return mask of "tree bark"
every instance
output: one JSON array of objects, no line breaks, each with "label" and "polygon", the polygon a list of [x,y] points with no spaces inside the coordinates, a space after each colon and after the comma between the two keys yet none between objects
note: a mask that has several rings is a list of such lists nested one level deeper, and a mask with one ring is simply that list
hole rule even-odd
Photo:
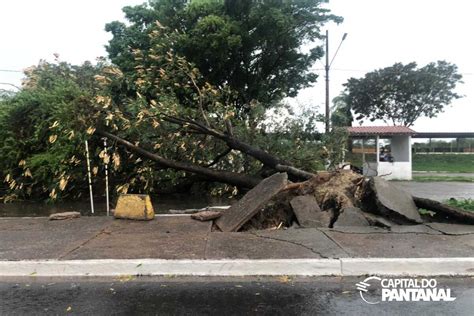
[{"label": "tree bark", "polygon": [[474,212],[471,212],[447,205],[434,200],[424,198],[416,197],[412,197],[417,207],[425,209],[436,212],[449,217],[457,219],[467,224],[474,224]]},{"label": "tree bark", "polygon": [[124,139],[115,135],[105,131],[97,130],[97,134],[108,138],[126,147],[130,150],[144,157],[156,162],[160,166],[177,170],[182,170],[203,176],[216,181],[236,186],[242,188],[252,188],[258,184],[262,179],[244,174],[207,168],[193,164],[170,160],[148,151],[140,147],[139,147]]},{"label": "tree bark", "polygon": [[185,125],[193,131],[212,136],[224,141],[228,147],[232,149],[237,150],[258,160],[266,166],[279,172],[286,172],[292,181],[304,181],[312,178],[315,174],[294,167],[263,150],[257,147],[253,146],[241,141],[230,134],[220,131],[208,126],[206,126],[196,121],[192,120],[168,116],[163,119],[169,122],[183,126]]}]

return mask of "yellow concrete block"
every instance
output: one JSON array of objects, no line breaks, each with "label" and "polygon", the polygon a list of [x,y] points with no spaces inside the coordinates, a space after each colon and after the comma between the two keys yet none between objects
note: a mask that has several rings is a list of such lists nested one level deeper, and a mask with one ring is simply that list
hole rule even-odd
[{"label": "yellow concrete block", "polygon": [[123,194],[119,196],[115,210],[114,215],[115,218],[127,219],[140,220],[153,220],[155,216],[154,211],[151,200],[149,195],[135,194]]}]

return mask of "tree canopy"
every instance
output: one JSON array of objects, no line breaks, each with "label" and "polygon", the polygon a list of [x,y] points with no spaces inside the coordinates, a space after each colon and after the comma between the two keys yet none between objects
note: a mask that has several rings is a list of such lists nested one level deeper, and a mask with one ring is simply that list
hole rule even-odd
[{"label": "tree canopy", "polygon": [[[323,143],[306,139],[306,135],[313,121],[288,118],[280,123],[272,122],[271,133],[263,123],[267,116],[258,103],[252,103],[248,113],[254,120],[244,120],[236,116],[234,104],[228,101],[234,94],[233,90],[215,86],[205,81],[197,68],[183,57],[172,52],[166,44],[168,37],[161,35],[169,29],[162,29],[153,34],[152,46],[146,50],[133,50],[136,72],[125,73],[115,66],[106,64],[75,66],[64,63],[43,63],[28,70],[24,88],[13,97],[0,104],[0,133],[5,140],[0,152],[1,174],[7,186],[2,193],[4,200],[35,198],[55,199],[81,196],[87,188],[86,184],[84,140],[88,139],[91,146],[92,167],[95,186],[102,182],[104,163],[110,163],[111,185],[117,193],[131,192],[144,193],[167,192],[167,188],[189,191],[191,187],[200,186],[213,194],[236,193],[238,188],[247,188],[276,171],[286,171],[294,178],[308,178],[335,149],[328,144],[338,144],[339,140]],[[107,137],[112,145],[105,151],[100,137]],[[260,123],[252,126],[253,121]]]},{"label": "tree canopy", "polygon": [[457,84],[461,82],[462,77],[457,71],[457,66],[444,61],[436,61],[418,69],[416,62],[407,64],[397,63],[391,66],[368,73],[361,79],[351,78],[345,85],[345,97],[347,104],[354,112],[357,120],[368,119],[372,121],[379,119],[397,125],[412,126],[417,119],[423,116],[431,118],[439,114],[452,100],[462,97],[454,91]]},{"label": "tree canopy", "polygon": [[[108,48],[112,64],[102,60],[96,67],[89,64],[75,66],[63,62],[41,63],[27,72],[23,90],[0,104],[0,133],[6,140],[0,152],[0,175],[7,186],[0,188],[4,200],[35,198],[56,200],[60,198],[79,197],[87,189],[84,140],[90,141],[94,185],[101,185],[104,163],[110,163],[111,186],[118,193],[147,193],[183,191],[188,193],[193,187],[213,194],[234,193],[251,187],[274,172],[287,172],[291,179],[307,179],[329,159],[334,163],[340,155],[339,144],[344,133],[329,134],[321,141],[314,139],[314,114],[304,118],[288,116],[279,122],[268,120],[268,109],[307,83],[307,68],[320,54],[300,52],[303,41],[319,37],[318,25],[330,19],[337,19],[319,7],[320,1],[194,1],[185,6],[182,1],[162,0],[141,6],[124,9],[131,24],[110,23],[107,27],[114,35]],[[281,27],[274,26],[272,31],[286,29],[290,36],[286,44],[277,38],[265,40],[269,24],[260,25],[265,9],[270,12],[267,23],[282,23]],[[249,47],[236,46],[237,64],[227,48],[233,44],[248,41]],[[197,56],[187,51],[204,41]],[[246,76],[237,75],[239,65],[249,71]],[[276,65],[267,74],[265,65],[271,61]],[[109,148],[104,149],[101,137],[109,138]],[[280,49],[282,61],[275,59],[274,51]],[[257,25],[250,29],[245,23],[248,19]],[[253,34],[255,42],[248,39]]]},{"label": "tree canopy", "polygon": [[229,86],[235,93],[233,101],[239,113],[248,111],[252,102],[258,101],[266,108],[286,97],[294,97],[301,88],[307,87],[316,81],[317,75],[309,71],[310,66],[323,55],[323,49],[313,42],[321,37],[320,28],[324,23],[331,21],[341,22],[341,18],[330,14],[329,10],[321,7],[325,0],[300,0],[294,1],[210,0],[192,1],[187,4],[181,0],[157,0],[138,6],[124,8],[128,24],[115,21],[107,24],[106,28],[113,36],[107,48],[111,60],[125,72],[134,72],[133,49],[148,49],[151,44],[149,34],[157,21],[162,25],[176,31],[172,36],[176,37],[172,48],[198,68],[207,82],[220,87]]}]

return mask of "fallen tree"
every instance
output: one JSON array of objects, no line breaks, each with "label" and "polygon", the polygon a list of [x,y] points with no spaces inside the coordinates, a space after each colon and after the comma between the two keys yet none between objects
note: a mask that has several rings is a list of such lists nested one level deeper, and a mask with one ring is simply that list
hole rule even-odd
[{"label": "fallen tree", "polygon": [[431,211],[436,212],[438,216],[445,217],[451,219],[457,220],[463,223],[470,224],[474,224],[474,212],[470,212],[430,199],[417,197],[412,197],[417,207]]},{"label": "fallen tree", "polygon": [[96,132],[99,136],[104,136],[112,140],[134,152],[157,163],[160,166],[177,170],[181,170],[196,174],[203,176],[210,181],[217,181],[233,185],[244,188],[251,188],[257,185],[262,180],[257,177],[254,177],[249,175],[238,173],[221,170],[215,170],[188,163],[170,160],[148,151],[140,147],[135,145],[128,141],[108,132],[100,130]]},{"label": "fallen tree", "polygon": [[[388,230],[400,228],[400,225],[418,225],[424,222],[446,221],[461,224],[474,224],[472,214],[432,200],[413,197],[407,193],[398,191],[397,187],[389,182],[379,177],[367,178],[348,170],[338,170],[323,177],[319,175],[309,180],[298,183],[288,183],[285,173],[277,173],[261,182],[228,209],[222,211],[222,216],[215,220],[216,228],[226,232],[235,231],[244,231],[266,229],[286,229],[291,227],[312,228],[339,228],[347,226],[377,226]],[[443,216],[439,217],[419,218],[419,211],[421,207],[439,212]],[[412,205],[413,209],[409,211],[404,208]]]},{"label": "fallen tree", "polygon": [[[67,95],[62,89],[63,78],[51,74],[51,69],[73,78],[82,78],[73,66],[66,64],[57,66],[45,64],[37,68],[28,79],[28,92],[39,98],[53,89],[45,85],[51,76],[58,80],[52,81],[58,91],[53,112],[46,107],[44,117],[33,122],[38,128],[31,137],[38,137],[29,142],[40,146],[26,146],[25,150],[8,156],[8,168],[4,168],[2,176],[8,187],[4,200],[37,198],[54,200],[67,197],[80,197],[86,188],[84,140],[89,142],[93,180],[102,184],[105,164],[110,163],[109,173],[111,187],[118,193],[143,193],[170,192],[176,186],[189,190],[197,181],[208,194],[237,194],[241,188],[246,190],[254,187],[262,180],[278,172],[285,172],[293,183],[312,179],[317,171],[327,163],[329,146],[305,135],[314,135],[313,121],[301,116],[293,120],[289,115],[282,125],[273,124],[270,129],[265,107],[255,100],[250,100],[242,112],[235,104],[236,93],[225,86],[214,86],[205,81],[197,68],[171,50],[163,41],[170,40],[158,26],[156,32],[151,33],[153,46],[145,50],[133,49],[135,73],[124,73],[114,65],[102,65],[89,77],[88,90],[81,89],[73,79]],[[13,144],[31,124],[22,113],[15,113],[19,107],[13,107],[5,122],[13,116],[19,120],[12,131],[10,148],[19,148]],[[27,102],[29,107],[36,108],[26,97],[16,101]],[[102,137],[109,139],[108,148],[104,149]]]}]

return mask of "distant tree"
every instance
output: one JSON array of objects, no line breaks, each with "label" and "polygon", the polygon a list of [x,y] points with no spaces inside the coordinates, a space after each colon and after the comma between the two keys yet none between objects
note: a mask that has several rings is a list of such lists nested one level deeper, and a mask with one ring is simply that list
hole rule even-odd
[{"label": "distant tree", "polygon": [[457,71],[457,66],[444,61],[436,61],[418,69],[415,62],[404,65],[398,62],[392,66],[368,73],[362,79],[351,78],[345,85],[345,91],[347,95],[347,103],[357,115],[356,119],[361,120],[366,118],[372,121],[380,119],[395,125],[412,126],[417,119],[423,116],[431,118],[437,116],[452,100],[462,97],[453,91],[458,83],[462,83],[461,76]]},{"label": "distant tree", "polygon": [[353,117],[352,113],[351,108],[348,104],[347,100],[347,96],[345,93],[341,93],[341,94],[333,99],[333,105],[331,117],[331,125],[334,127],[343,127],[352,126]]},{"label": "distant tree", "polygon": [[[321,37],[320,28],[324,23],[331,21],[341,22],[342,18],[329,14],[329,10],[321,7],[325,0],[273,1],[196,0],[188,2],[180,0],[156,0],[140,6],[126,7],[123,10],[129,23],[113,22],[106,25],[106,30],[112,33],[112,37],[107,48],[111,61],[125,72],[134,72],[136,63],[133,54],[134,49],[147,50],[151,45],[149,31],[154,28],[156,22],[177,32],[175,44],[172,49],[194,64],[200,71],[206,81],[216,86],[228,86],[235,91],[234,100],[237,115],[248,113],[253,102],[257,101],[267,109],[285,97],[294,97],[300,89],[309,86],[316,81],[317,75],[309,70],[310,66],[323,55],[323,49],[313,42]],[[301,49],[304,44],[311,49]]]}]

